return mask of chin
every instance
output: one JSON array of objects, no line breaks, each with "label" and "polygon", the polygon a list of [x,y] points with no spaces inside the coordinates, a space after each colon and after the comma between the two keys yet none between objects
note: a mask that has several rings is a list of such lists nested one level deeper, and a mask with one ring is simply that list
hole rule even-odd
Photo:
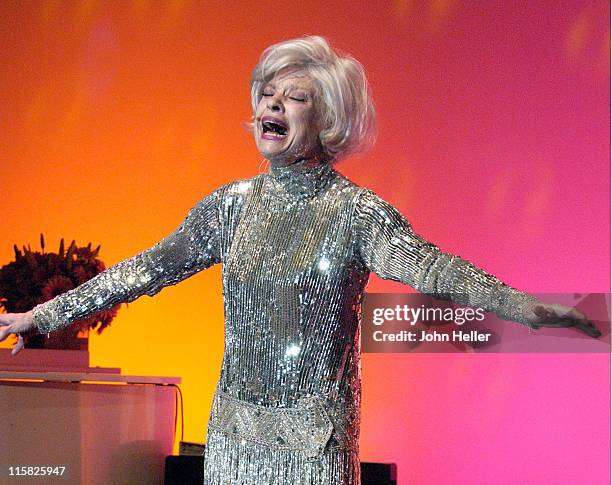
[{"label": "chin", "polygon": [[264,157],[269,160],[276,158],[282,155],[282,152],[270,151],[263,150],[259,150],[260,154]]},{"label": "chin", "polygon": [[282,149],[283,148],[276,150],[266,150],[262,148],[259,148],[258,150],[262,156],[271,161],[276,158],[284,158],[286,155],[286,150]]}]

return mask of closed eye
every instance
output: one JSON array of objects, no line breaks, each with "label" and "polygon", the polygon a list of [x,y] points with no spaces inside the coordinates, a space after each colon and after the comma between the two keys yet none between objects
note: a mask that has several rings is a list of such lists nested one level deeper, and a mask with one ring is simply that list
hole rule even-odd
[{"label": "closed eye", "polygon": [[[289,98],[295,101],[302,102],[306,102],[307,100],[306,98],[294,96],[290,96]],[[264,92],[263,94],[262,92],[262,97],[270,97],[274,95],[273,93],[268,93]]]}]

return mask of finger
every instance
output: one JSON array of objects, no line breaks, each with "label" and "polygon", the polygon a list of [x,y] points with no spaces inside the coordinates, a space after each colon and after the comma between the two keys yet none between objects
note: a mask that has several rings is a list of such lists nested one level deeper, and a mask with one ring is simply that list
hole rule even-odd
[{"label": "finger", "polygon": [[597,338],[601,336],[601,331],[591,322],[587,320],[577,320],[574,326],[578,329],[590,336],[590,337]]},{"label": "finger", "polygon": [[10,325],[11,321],[12,323],[12,318],[10,314],[0,314],[0,325],[4,326],[6,325]]},{"label": "finger", "polygon": [[586,317],[578,311],[573,308],[559,305],[541,305],[533,309],[540,320],[538,324],[545,326],[557,328],[561,328],[575,326],[576,323],[581,320],[586,320]]},{"label": "finger", "polygon": [[0,329],[0,342],[1,342],[7,338],[11,333],[15,333],[12,330],[12,328],[9,324],[8,326],[1,328]]},{"label": "finger", "polygon": [[585,318],[575,318],[568,316],[565,317],[557,318],[544,322],[539,322],[540,326],[552,328],[567,328],[574,327],[592,337],[597,338],[602,335],[600,330],[591,322]]},{"label": "finger", "polygon": [[578,321],[582,321],[585,323],[589,322],[588,321],[587,316],[575,308],[572,308],[568,313],[568,315],[574,318]]},{"label": "finger", "polygon": [[13,348],[11,352],[11,355],[15,355],[19,352],[21,351],[24,346],[24,340],[22,336],[20,335],[18,335],[18,341],[17,343]]},{"label": "finger", "polygon": [[575,327],[586,333],[590,336],[596,338],[601,336],[601,331],[581,312],[574,307],[570,312],[568,312],[571,317],[573,317]]},{"label": "finger", "polygon": [[548,317],[545,319],[541,319],[537,324],[544,327],[559,328],[565,328],[574,326],[576,322],[574,319],[559,317],[554,315]]}]

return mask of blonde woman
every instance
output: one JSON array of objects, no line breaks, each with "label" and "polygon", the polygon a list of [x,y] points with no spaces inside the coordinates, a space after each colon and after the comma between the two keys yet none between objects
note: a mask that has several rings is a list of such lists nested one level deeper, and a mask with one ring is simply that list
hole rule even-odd
[{"label": "blonde woman", "polygon": [[371,271],[384,278],[406,283],[423,292],[486,310],[534,329],[541,326],[574,327],[596,338],[600,333],[579,311],[559,305],[548,305],[509,286],[460,257],[445,253],[419,236],[399,211],[368,189],[354,183],[335,170],[335,163],[351,153],[368,149],[374,141],[375,114],[364,70],[357,60],[332,50],[324,38],[311,36],[278,43],[265,50],[253,72],[251,87],[253,122],[251,126],[258,150],[271,164],[267,173],[224,185],[196,203],[177,230],[151,248],[112,267],[82,285],[26,313],[0,315],[0,340],[17,333],[16,353],[23,345],[22,332],[50,332],[99,310],[146,295],[153,296],[161,290],[215,264],[221,263],[225,304],[225,353],[209,422],[205,462],[205,484],[212,485],[229,484],[360,484],[358,448],[361,392],[359,307]]}]

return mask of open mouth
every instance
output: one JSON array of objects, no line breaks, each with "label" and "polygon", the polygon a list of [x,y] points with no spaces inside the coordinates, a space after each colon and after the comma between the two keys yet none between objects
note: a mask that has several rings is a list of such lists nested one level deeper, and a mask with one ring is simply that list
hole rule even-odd
[{"label": "open mouth", "polygon": [[265,138],[283,138],[287,135],[288,127],[284,123],[279,120],[274,119],[270,118],[263,118],[262,121],[262,136]]}]

